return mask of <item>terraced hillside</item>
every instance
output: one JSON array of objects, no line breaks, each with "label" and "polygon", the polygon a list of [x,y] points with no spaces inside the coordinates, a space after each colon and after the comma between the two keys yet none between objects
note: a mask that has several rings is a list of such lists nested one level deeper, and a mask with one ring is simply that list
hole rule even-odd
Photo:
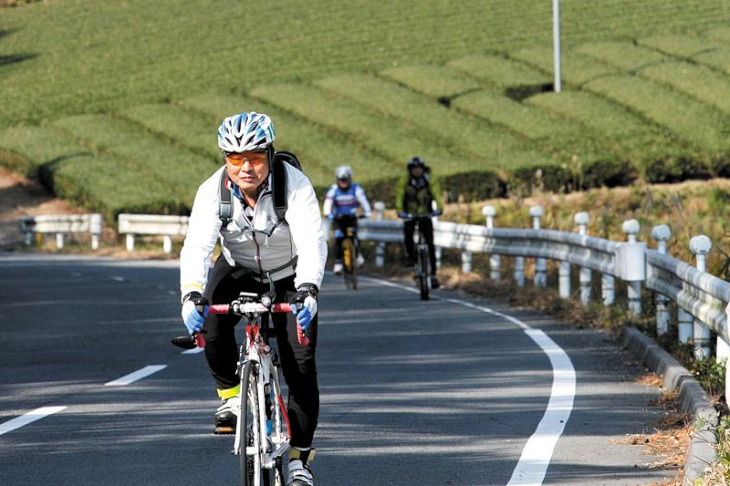
[{"label": "terraced hillside", "polygon": [[56,0],[0,10],[0,164],[41,179],[60,196],[113,217],[120,212],[188,212],[197,185],[221,164],[214,137],[221,118],[242,110],[264,111],[274,117],[278,148],[296,152],[319,191],[330,183],[336,165],[350,164],[373,197],[392,202],[391,183],[411,155],[422,155],[434,168],[450,198],[476,199],[529,191],[536,187],[556,191],[627,184],[640,177],[652,182],[730,175],[730,7],[724,0],[562,1],[564,92],[552,93],[553,63],[550,2],[523,0],[361,2],[284,0],[257,10],[238,2],[156,0],[94,3],[84,0]]}]

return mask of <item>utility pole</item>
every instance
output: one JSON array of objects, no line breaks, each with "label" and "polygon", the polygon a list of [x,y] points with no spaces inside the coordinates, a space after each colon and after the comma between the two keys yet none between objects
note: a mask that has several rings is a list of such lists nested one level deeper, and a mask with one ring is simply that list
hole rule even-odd
[{"label": "utility pole", "polygon": [[554,92],[560,93],[562,89],[561,62],[560,22],[560,0],[553,0],[553,33],[554,55]]}]

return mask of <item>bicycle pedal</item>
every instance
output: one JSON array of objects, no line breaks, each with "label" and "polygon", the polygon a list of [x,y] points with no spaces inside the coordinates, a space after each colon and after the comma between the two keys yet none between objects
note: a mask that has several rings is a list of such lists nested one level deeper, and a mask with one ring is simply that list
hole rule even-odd
[{"label": "bicycle pedal", "polygon": [[214,434],[219,435],[226,435],[235,434],[235,430],[236,430],[235,426],[216,426],[214,430]]}]

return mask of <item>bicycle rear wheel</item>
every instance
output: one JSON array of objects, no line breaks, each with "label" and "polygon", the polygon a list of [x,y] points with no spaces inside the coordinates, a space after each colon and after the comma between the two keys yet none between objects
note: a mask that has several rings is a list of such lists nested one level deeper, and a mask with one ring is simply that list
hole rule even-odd
[{"label": "bicycle rear wheel", "polygon": [[420,292],[420,300],[429,300],[428,263],[428,249],[420,246],[418,250],[417,267],[416,273]]}]

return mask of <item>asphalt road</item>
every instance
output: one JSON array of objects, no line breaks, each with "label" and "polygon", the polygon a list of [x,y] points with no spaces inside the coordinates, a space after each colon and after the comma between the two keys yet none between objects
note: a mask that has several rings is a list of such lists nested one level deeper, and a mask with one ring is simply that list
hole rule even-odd
[{"label": "asphalt road", "polygon": [[[360,291],[346,291],[341,280],[328,275],[321,291],[318,360],[322,408],[316,442],[315,476],[317,485],[503,485],[507,484],[624,485],[650,484],[675,475],[675,470],[650,467],[656,458],[644,455],[644,448],[627,444],[627,436],[651,431],[663,411],[649,404],[660,390],[633,381],[643,371],[600,333],[558,323],[536,312],[511,309],[502,303],[438,291],[432,301],[422,302],[410,289],[373,279],[362,279]],[[179,317],[176,262],[148,262],[25,254],[0,253],[0,293],[5,299],[0,326],[0,485],[181,485],[236,484],[238,461],[231,453],[232,437],[212,435],[212,417],[218,402],[202,353],[185,354],[168,343],[170,338],[185,332]]]}]

